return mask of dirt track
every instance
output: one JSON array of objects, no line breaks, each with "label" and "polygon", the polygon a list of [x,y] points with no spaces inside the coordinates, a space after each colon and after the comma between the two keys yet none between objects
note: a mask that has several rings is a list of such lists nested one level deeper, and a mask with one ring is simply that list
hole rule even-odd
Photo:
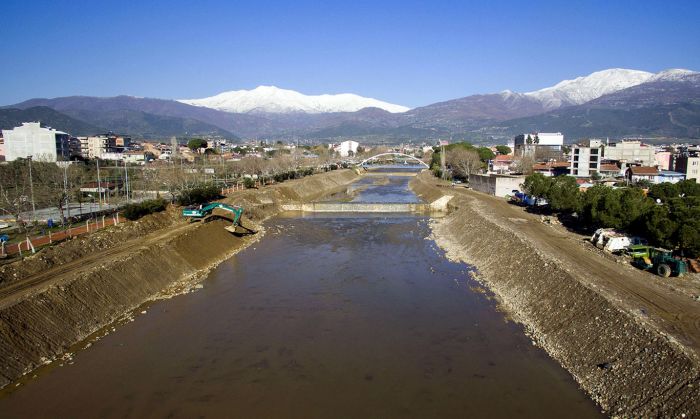
[{"label": "dirt track", "polygon": [[430,201],[444,195],[453,195],[450,216],[433,221],[433,231],[436,242],[447,251],[448,256],[474,265],[478,269],[480,281],[496,294],[504,311],[526,327],[534,343],[542,347],[574,376],[584,390],[612,416],[631,417],[700,415],[700,324],[700,303],[697,299],[698,277],[663,279],[621,263],[600,253],[580,236],[569,232],[562,227],[544,224],[539,217],[497,198],[460,188],[452,188],[425,172],[411,183],[415,191]]}]

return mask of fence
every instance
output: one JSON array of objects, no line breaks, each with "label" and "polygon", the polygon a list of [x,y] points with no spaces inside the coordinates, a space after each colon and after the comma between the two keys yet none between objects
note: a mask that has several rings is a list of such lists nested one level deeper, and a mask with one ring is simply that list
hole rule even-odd
[{"label": "fence", "polygon": [[9,244],[3,243],[0,251],[2,255],[13,255],[18,254],[21,256],[26,253],[36,253],[36,248],[64,240],[76,236],[101,229],[113,225],[118,225],[120,221],[118,212],[109,217],[103,216],[100,218],[86,221],[77,226],[54,232],[49,231],[46,235],[31,237],[27,236],[26,239],[18,243],[13,243]]}]

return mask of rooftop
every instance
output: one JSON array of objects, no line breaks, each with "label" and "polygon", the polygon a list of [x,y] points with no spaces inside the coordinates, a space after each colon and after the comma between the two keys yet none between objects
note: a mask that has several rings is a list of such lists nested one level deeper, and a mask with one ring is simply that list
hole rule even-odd
[{"label": "rooftop", "polygon": [[657,175],[659,172],[657,168],[656,167],[642,166],[631,166],[629,170],[630,170],[633,175]]}]

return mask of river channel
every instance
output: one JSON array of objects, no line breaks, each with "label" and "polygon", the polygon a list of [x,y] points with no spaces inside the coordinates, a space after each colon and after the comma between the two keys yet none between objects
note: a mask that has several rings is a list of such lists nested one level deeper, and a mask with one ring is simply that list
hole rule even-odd
[{"label": "river channel", "polygon": [[[54,417],[196,417],[279,418],[534,417],[600,417],[599,410],[577,386],[570,376],[541,350],[533,346],[520,326],[508,321],[490,297],[470,276],[470,266],[448,261],[431,239],[427,216],[406,214],[296,214],[269,219],[263,239],[220,265],[204,282],[202,290],[145,306],[147,312],[74,356],[73,363],[49,369],[0,397],[0,418]],[[408,176],[366,177],[350,189],[347,198],[361,202],[414,202],[417,198],[407,189]]]}]

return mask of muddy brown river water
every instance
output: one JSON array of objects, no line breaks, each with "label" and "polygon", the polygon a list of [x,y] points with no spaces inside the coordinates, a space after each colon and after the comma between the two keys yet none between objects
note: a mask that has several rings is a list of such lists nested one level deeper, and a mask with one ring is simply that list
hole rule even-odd
[{"label": "muddy brown river water", "polygon": [[[75,356],[73,364],[47,370],[0,398],[0,418],[54,417],[159,417],[316,418],[495,417],[599,417],[599,410],[574,383],[570,376],[541,350],[533,346],[520,326],[507,321],[487,294],[470,278],[470,266],[449,262],[430,239],[427,217],[408,215],[291,215],[268,220],[266,237],[213,270],[200,291],[148,305],[145,313]],[[392,201],[392,195],[410,195],[401,185],[409,178],[390,180],[391,194],[376,190],[387,182],[369,182],[359,194]]]}]

